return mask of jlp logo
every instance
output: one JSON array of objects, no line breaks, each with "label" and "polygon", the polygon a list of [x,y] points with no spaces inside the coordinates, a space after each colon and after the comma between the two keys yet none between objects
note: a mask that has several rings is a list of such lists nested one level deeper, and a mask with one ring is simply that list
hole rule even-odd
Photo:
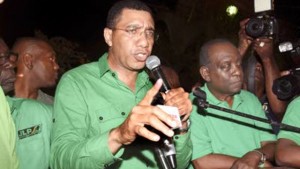
[{"label": "jlp logo", "polygon": [[23,129],[18,131],[18,135],[19,139],[21,139],[35,135],[41,132],[41,124],[38,124],[40,125],[36,125],[28,128]]}]

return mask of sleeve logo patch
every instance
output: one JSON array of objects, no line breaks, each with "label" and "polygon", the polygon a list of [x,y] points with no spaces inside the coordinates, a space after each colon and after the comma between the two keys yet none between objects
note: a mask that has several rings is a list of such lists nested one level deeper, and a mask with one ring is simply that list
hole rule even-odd
[{"label": "sleeve logo patch", "polygon": [[33,136],[40,133],[42,128],[41,125],[41,124],[37,125],[24,129],[20,130],[18,130],[18,135],[19,139],[23,139],[28,137]]}]

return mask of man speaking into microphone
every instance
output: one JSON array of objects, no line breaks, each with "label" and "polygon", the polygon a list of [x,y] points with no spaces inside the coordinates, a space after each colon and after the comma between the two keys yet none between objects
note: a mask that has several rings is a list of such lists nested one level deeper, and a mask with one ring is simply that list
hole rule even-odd
[{"label": "man speaking into microphone", "polygon": [[[54,106],[54,115],[55,121],[53,125],[51,157],[51,169],[100,169],[104,168],[119,169],[161,169],[158,158],[154,153],[155,146],[159,146],[158,142],[164,137],[173,137],[176,153],[177,169],[185,169],[190,161],[192,150],[190,136],[190,131],[184,131],[176,136],[172,128],[177,126],[178,121],[162,109],[151,104],[163,84],[161,78],[153,85],[150,81],[145,69],[146,60],[151,53],[154,42],[156,38],[154,22],[150,8],[142,2],[137,0],[122,0],[114,4],[108,12],[106,27],[103,32],[104,38],[108,46],[108,53],[103,54],[98,61],[83,65],[64,74],[57,87]],[[186,125],[192,109],[192,105],[187,93],[180,87],[163,94],[164,105],[176,107],[182,119],[182,126]],[[161,133],[149,130],[148,126],[155,129]]]},{"label": "man speaking into microphone", "polygon": [[[227,113],[217,110],[211,108],[203,109],[194,105],[191,117],[191,136],[193,147],[192,163],[194,168],[199,169],[205,168],[209,169],[220,168],[254,168],[261,166],[270,166],[274,161],[274,150],[276,137],[271,132],[271,126],[261,122]],[[243,82],[242,59],[237,48],[232,43],[225,39],[214,39],[204,44],[201,49],[199,58],[200,62],[200,66],[199,71],[205,82],[204,86],[200,88],[206,93],[207,102],[213,105],[245,113],[251,115],[267,119],[259,101],[256,96],[249,92],[241,90]],[[191,99],[194,100],[195,98],[191,93]]]}]

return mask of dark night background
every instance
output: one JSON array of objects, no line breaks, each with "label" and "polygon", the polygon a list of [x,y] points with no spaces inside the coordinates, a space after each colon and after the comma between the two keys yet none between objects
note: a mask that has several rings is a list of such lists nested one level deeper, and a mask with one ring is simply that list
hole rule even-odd
[{"label": "dark night background", "polygon": [[[154,11],[157,30],[160,34],[160,39],[154,47],[153,53],[160,57],[164,64],[171,66],[178,72],[183,87],[189,89],[198,80],[197,59],[197,52],[202,43],[214,37],[223,37],[231,39],[235,44],[237,41],[237,33],[239,29],[239,21],[254,14],[253,4],[253,0],[144,0]],[[56,37],[62,37],[71,42],[77,43],[76,49],[71,49],[83,52],[88,61],[96,60],[107,48],[103,40],[102,32],[105,25],[106,15],[109,8],[115,0],[92,0],[78,1],[56,0],[5,0],[0,6],[0,34],[10,47],[18,37],[27,36],[35,36],[35,31],[39,30],[49,39]],[[279,41],[296,40],[300,38],[300,0],[275,0],[274,4],[275,8],[275,15],[280,21]],[[233,17],[228,17],[225,12],[226,7],[230,4],[234,4],[239,8],[239,12],[237,16]],[[282,70],[292,61],[288,59],[282,59],[285,61],[280,66]],[[72,59],[72,56],[65,58]]]}]

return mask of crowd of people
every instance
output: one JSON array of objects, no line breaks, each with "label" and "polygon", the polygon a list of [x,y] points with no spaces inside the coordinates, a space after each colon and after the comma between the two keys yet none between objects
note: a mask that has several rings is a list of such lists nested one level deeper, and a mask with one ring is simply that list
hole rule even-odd
[{"label": "crowd of people", "polygon": [[[278,166],[300,168],[300,133],[282,128],[280,122],[300,128],[298,108],[300,108],[300,97],[296,97],[290,102],[280,100],[272,91],[273,81],[281,76],[280,71],[274,58],[273,39],[268,37],[251,38],[245,31],[245,25],[249,19],[241,20],[238,47],[227,39],[219,38],[210,40],[203,44],[198,55],[199,63],[199,75],[204,81],[194,86],[190,94],[180,86],[178,75],[171,67],[160,66],[167,79],[157,79],[145,68],[146,60],[151,54],[156,37],[154,19],[151,9],[140,0],[123,0],[115,3],[109,10],[103,36],[109,49],[97,61],[85,64],[68,71],[58,80],[59,66],[56,61],[56,53],[47,41],[33,37],[18,38],[10,50],[2,38],[0,42],[0,128],[0,167],[7,169],[86,169],[110,168],[114,169],[145,168],[176,168],[180,169],[221,168],[270,168]],[[44,93],[41,89],[57,85],[54,97]],[[226,112],[225,109],[245,114],[240,116]],[[171,87],[163,93],[161,89],[167,82]],[[206,104],[215,105],[204,107],[198,103],[199,98]],[[197,91],[204,93],[204,100],[194,93]],[[161,102],[155,102],[159,96]]]}]

